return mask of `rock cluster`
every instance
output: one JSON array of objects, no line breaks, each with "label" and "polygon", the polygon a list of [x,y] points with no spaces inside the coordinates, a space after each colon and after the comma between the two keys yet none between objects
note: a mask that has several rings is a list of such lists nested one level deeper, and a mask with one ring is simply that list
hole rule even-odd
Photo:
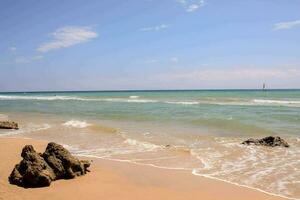
[{"label": "rock cluster", "polygon": [[276,137],[272,136],[270,136],[260,139],[253,139],[251,138],[243,142],[242,143],[242,144],[249,145],[251,144],[265,146],[273,147],[278,146],[289,147],[289,145],[286,141],[281,138],[277,136]]},{"label": "rock cluster", "polygon": [[23,149],[21,155],[23,159],[20,163],[15,166],[9,177],[9,183],[24,187],[42,187],[49,186],[51,182],[59,179],[69,179],[86,174],[90,170],[86,169],[90,166],[90,161],[81,161],[71,155],[69,151],[62,146],[58,144],[52,142],[47,145],[47,148],[43,154],[37,153],[31,145],[26,145]]},{"label": "rock cluster", "polygon": [[11,121],[0,121],[0,129],[17,129],[15,130],[19,129],[18,126],[19,125],[15,122]]}]

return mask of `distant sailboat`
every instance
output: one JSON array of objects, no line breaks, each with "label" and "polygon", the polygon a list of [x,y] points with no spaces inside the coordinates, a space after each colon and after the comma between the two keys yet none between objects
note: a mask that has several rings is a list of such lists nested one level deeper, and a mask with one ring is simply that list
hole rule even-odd
[{"label": "distant sailboat", "polygon": [[264,82],[263,85],[262,90],[266,90],[266,84]]}]

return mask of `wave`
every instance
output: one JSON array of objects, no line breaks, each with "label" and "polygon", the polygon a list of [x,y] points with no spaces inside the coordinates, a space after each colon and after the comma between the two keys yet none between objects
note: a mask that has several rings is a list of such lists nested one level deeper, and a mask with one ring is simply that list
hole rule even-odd
[{"label": "wave", "polygon": [[76,97],[64,96],[20,96],[14,95],[10,96],[6,95],[0,95],[0,100],[46,100],[50,101],[57,100],[84,100],[86,99]]},{"label": "wave", "polygon": [[50,129],[51,127],[51,125],[44,123],[46,124],[34,124],[30,123],[24,127],[22,127],[18,130],[13,130],[5,131],[5,132],[0,134],[0,136],[8,136],[22,134],[34,132]]},{"label": "wave", "polygon": [[252,101],[256,103],[267,104],[299,104],[300,106],[300,101],[288,100],[281,100],[265,99],[255,99]]},{"label": "wave", "polygon": [[62,124],[64,126],[68,127],[81,128],[85,128],[89,126],[91,126],[91,124],[86,123],[88,122],[75,120],[71,120],[69,121],[68,121]]},{"label": "wave", "polygon": [[161,146],[157,145],[147,142],[143,142],[133,139],[129,139],[131,138],[127,139],[123,142],[129,145],[138,147],[140,149],[138,150],[147,151],[151,151],[159,149],[161,149]]},{"label": "wave", "polygon": [[130,96],[126,98],[90,98],[86,97],[68,96],[32,96],[10,95],[0,95],[0,100],[26,100],[49,101],[92,101],[107,102],[142,103],[162,103],[180,105],[189,105],[191,106],[201,104],[221,105],[236,106],[283,106],[296,107],[300,107],[300,100],[287,100],[265,99],[235,99],[231,98],[219,99],[210,99],[195,101],[190,100],[184,101],[171,101],[165,100],[145,99],[141,99],[140,96]]},{"label": "wave", "polygon": [[88,98],[69,96],[23,96],[11,95],[13,96],[5,95],[0,95],[0,100],[35,100],[46,101],[65,100],[84,101],[98,101],[117,102],[122,102],[145,103],[153,103],[158,102],[157,100],[147,99],[136,99],[140,97],[136,96],[132,96],[128,98]]},{"label": "wave", "polygon": [[124,99],[116,99],[112,101],[123,102],[127,102],[131,103],[129,102],[134,103],[155,103],[160,101],[148,99],[128,99],[130,100]]},{"label": "wave", "polygon": [[130,99],[135,99],[139,98],[139,96],[129,96]]},{"label": "wave", "polygon": [[188,105],[193,105],[200,104],[200,102],[192,101],[166,101],[165,103],[171,104],[175,104]]}]

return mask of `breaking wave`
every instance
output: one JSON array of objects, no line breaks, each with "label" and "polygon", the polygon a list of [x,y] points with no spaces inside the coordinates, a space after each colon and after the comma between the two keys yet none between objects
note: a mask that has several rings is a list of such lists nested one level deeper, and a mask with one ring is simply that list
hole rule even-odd
[{"label": "breaking wave", "polygon": [[68,121],[62,124],[64,126],[68,127],[81,128],[85,128],[89,126],[91,126],[91,124],[86,123],[88,122],[75,120],[71,120],[69,121]]},{"label": "breaking wave", "polygon": [[174,104],[189,105],[193,105],[200,104],[200,102],[190,101],[166,101],[168,102],[164,102],[170,104]]},{"label": "breaking wave", "polygon": [[129,98],[132,99],[136,99],[140,97],[138,96],[130,96]]},{"label": "breaking wave", "polygon": [[270,99],[272,100],[266,99],[255,99],[252,101],[256,103],[267,104],[283,104],[281,105],[288,104],[295,104],[300,105],[300,101],[290,100],[274,100]]},{"label": "breaking wave", "polygon": [[129,139],[131,138],[127,139],[123,142],[129,145],[137,147],[139,150],[146,151],[151,151],[159,149],[161,149],[161,146],[153,144],[153,143],[139,141],[134,139]]},{"label": "breaking wave", "polygon": [[92,101],[107,102],[142,103],[162,103],[180,105],[188,105],[193,106],[191,105],[206,104],[218,105],[241,106],[283,106],[296,107],[300,107],[300,100],[289,100],[267,99],[246,99],[240,98],[234,99],[230,98],[210,99],[189,100],[171,101],[167,100],[147,99],[143,99],[138,96],[131,96],[124,98],[93,98],[73,96],[32,96],[10,95],[0,95],[0,100],[26,100],[49,101]]}]

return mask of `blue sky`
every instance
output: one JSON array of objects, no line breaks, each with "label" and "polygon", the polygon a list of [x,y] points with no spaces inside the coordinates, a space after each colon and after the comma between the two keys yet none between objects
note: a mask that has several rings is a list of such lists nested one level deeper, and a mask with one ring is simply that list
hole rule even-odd
[{"label": "blue sky", "polygon": [[235,0],[222,1],[218,0],[129,0],[125,1],[115,0],[52,0],[48,1],[32,0],[21,1],[9,0],[0,0],[0,91],[65,90],[107,90],[140,89],[191,89],[232,88],[260,88],[264,81],[271,88],[300,88],[300,0],[247,0],[243,1]]}]

